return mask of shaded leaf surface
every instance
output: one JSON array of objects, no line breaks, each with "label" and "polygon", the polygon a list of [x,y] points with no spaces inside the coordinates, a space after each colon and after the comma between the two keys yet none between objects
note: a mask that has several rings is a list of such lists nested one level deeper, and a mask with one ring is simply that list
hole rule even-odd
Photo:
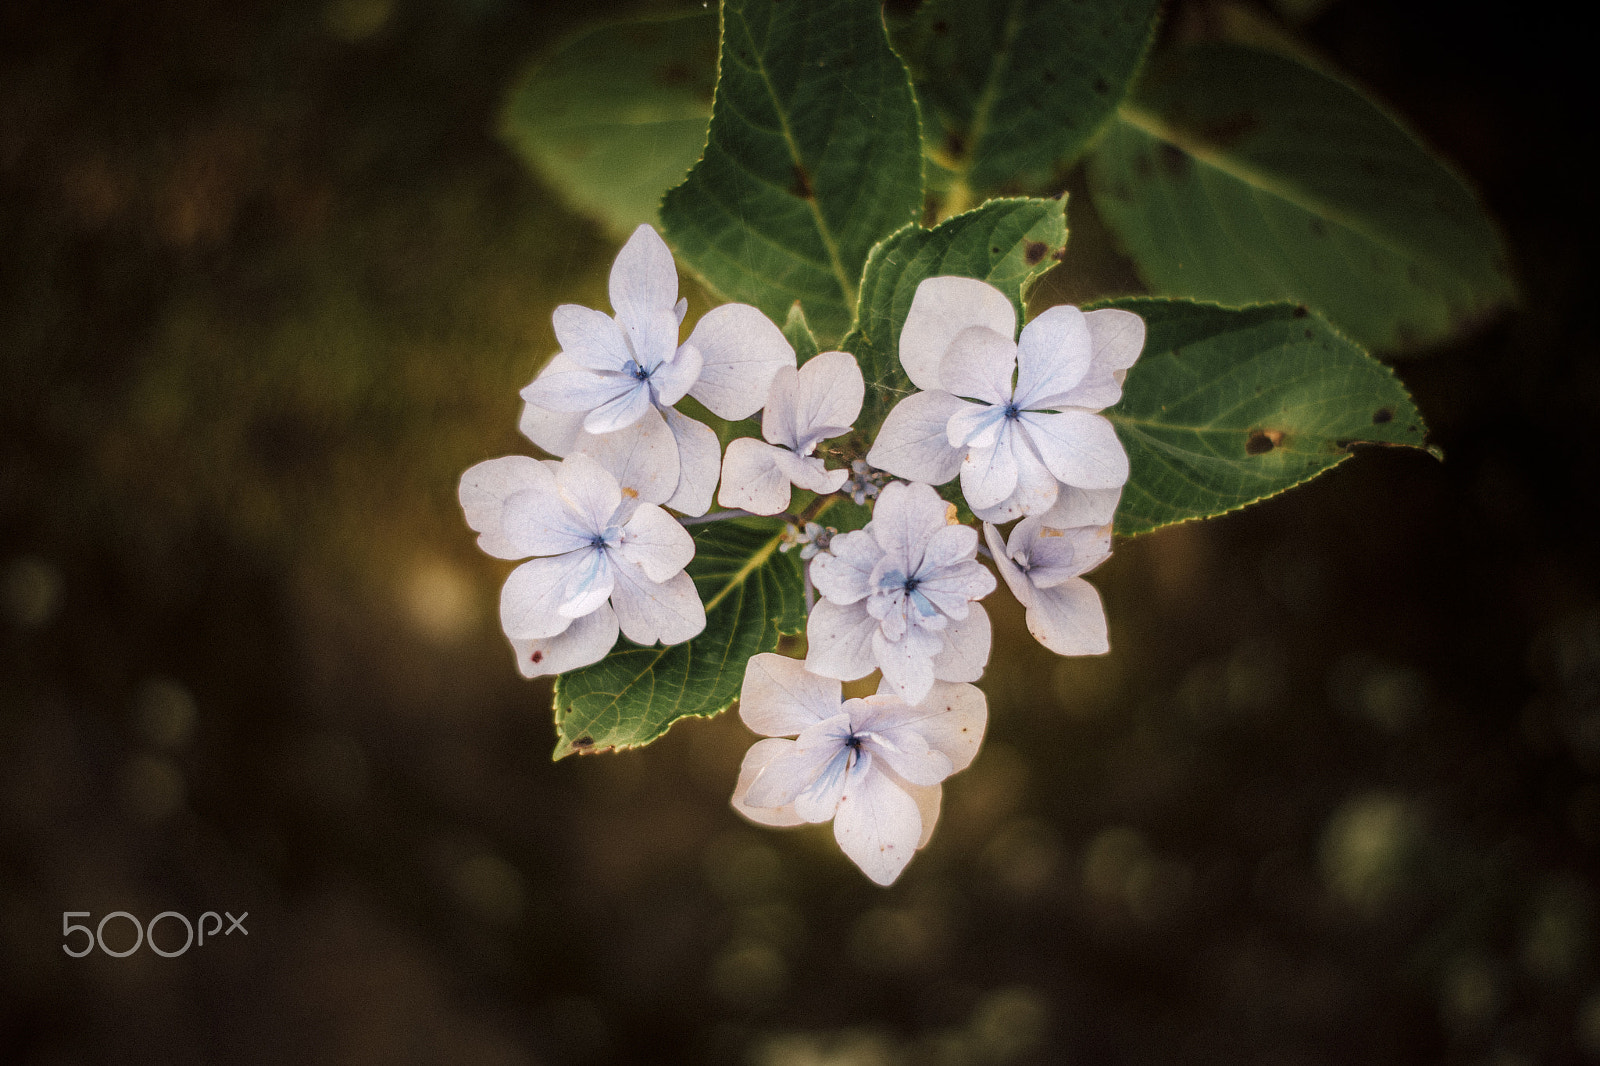
[{"label": "shaded leaf surface", "polygon": [[1423,447],[1426,430],[1411,399],[1393,372],[1313,314],[1292,305],[1276,305],[1236,310],[1178,300],[1131,298],[1105,303],[1143,316],[1148,330],[1145,350],[1127,376],[1122,401],[1107,412],[1130,456],[1131,474],[1116,516],[1116,532],[1130,536],[1176,522],[1220,514],[1284,491],[1349,458],[1352,445],[1367,443]]},{"label": "shaded leaf surface", "polygon": [[932,0],[920,9],[904,42],[924,110],[925,134],[931,147],[976,194],[985,195],[1005,191],[1043,191],[1058,170],[1073,163],[1120,103],[1149,45],[1159,0]]},{"label": "shaded leaf surface", "polygon": [[689,716],[709,717],[727,708],[738,693],[749,656],[775,650],[780,634],[800,632],[806,619],[798,554],[776,551],[783,525],[780,519],[714,523],[694,529],[697,555],[687,568],[707,609],[707,626],[700,635],[678,646],[643,648],[622,639],[611,653],[593,665],[563,674],[556,681],[554,710],[559,740],[553,756],[558,759],[573,753],[642,746],[660,737],[675,721]]},{"label": "shaded leaf surface", "polygon": [[857,325],[842,347],[857,355],[868,388],[860,426],[875,428],[899,399],[915,390],[898,361],[899,334],[920,282],[934,276],[962,276],[982,279],[1004,292],[1011,300],[1021,323],[1025,291],[1033,280],[1053,266],[1067,239],[1064,201],[1016,198],[990,201],[979,208],[947,220],[930,230],[914,224],[892,235],[873,250],[863,278]]},{"label": "shaded leaf surface", "polygon": [[532,168],[576,208],[600,220],[616,237],[625,238],[639,223],[655,223],[663,193],[681,181],[704,147],[714,82],[717,25],[714,11],[697,11],[685,16],[602,25],[576,36],[536,63],[512,92],[502,117],[502,134]]},{"label": "shaded leaf surface", "polygon": [[719,79],[705,155],[662,203],[662,222],[677,254],[724,297],[753,304],[780,323],[795,300],[800,300],[813,330],[825,345],[850,327],[861,270],[873,245],[915,217],[922,207],[921,146],[917,108],[905,68],[887,44],[879,5],[868,0],[809,0],[805,4],[772,0],[729,0],[723,5]]},{"label": "shaded leaf surface", "polygon": [[1369,348],[1392,353],[1436,343],[1478,320],[1514,295],[1503,243],[1466,184],[1392,118],[1347,85],[1282,55],[1234,45],[1208,44],[1187,49],[1150,72],[1090,157],[1089,179],[1096,206],[1156,293],[1237,304],[1286,299],[1309,304]]}]

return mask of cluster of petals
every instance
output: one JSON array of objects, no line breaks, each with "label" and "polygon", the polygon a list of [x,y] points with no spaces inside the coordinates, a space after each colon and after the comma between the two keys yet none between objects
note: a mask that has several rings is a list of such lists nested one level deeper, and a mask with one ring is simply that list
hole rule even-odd
[{"label": "cluster of petals", "polygon": [[970,682],[980,678],[990,653],[991,629],[986,612],[975,601],[995,589],[996,577],[975,560],[978,531],[953,521],[953,508],[928,485],[894,482],[883,488],[866,528],[837,536],[811,561],[810,580],[821,595],[808,620],[808,670],[840,680],[854,680],[881,668],[887,688],[909,703],[919,703],[937,681]]},{"label": "cluster of petals", "polygon": [[522,674],[529,677],[560,673],[596,662],[612,649],[620,631],[637,644],[678,643],[697,635],[706,625],[705,611],[692,581],[683,570],[695,552],[694,541],[680,523],[626,482],[637,480],[640,464],[617,463],[610,469],[586,455],[576,454],[558,462],[513,455],[480,463],[464,473],[458,493],[469,525],[480,534],[479,545],[487,554],[504,559],[530,559],[511,573],[502,590],[500,616]]},{"label": "cluster of petals", "polygon": [[719,417],[736,421],[751,416],[761,407],[776,373],[796,366],[795,352],[776,325],[756,308],[742,304],[722,304],[703,315],[685,342],[678,340],[688,301],[679,299],[676,269],[669,249],[651,226],[641,224],[618,254],[610,274],[609,293],[615,317],[575,304],[560,305],[553,315],[560,351],[525,390],[521,429],[534,443],[554,455],[592,454],[600,447],[644,450],[653,461],[652,476],[671,490],[659,501],[687,515],[703,515],[711,504],[721,465],[720,445],[712,429],[674,409],[683,396],[693,396]]},{"label": "cluster of petals", "polygon": [[1025,609],[1028,630],[1043,646],[1060,655],[1101,655],[1109,650],[1105,609],[1098,593],[1081,575],[1101,564],[1110,555],[1111,527],[1107,525],[1059,529],[1046,526],[1036,515],[1019,521],[1012,529],[1008,541],[992,524],[984,523],[984,534],[1000,575]]},{"label": "cluster of petals", "polygon": [[1049,309],[1027,324],[1016,341],[1016,312],[1007,296],[981,280],[939,276],[920,283],[902,330],[899,353],[902,366],[918,391],[892,409],[867,457],[871,465],[907,479],[938,485],[960,476],[963,495],[975,515],[1000,524],[1027,515],[1043,516],[1047,525],[1062,528],[1109,523],[1129,471],[1127,456],[1109,421],[1098,412],[1120,400],[1123,378],[1144,347],[1145,329],[1141,317],[1115,308],[1084,312],[1066,304]]},{"label": "cluster of petals", "polygon": [[843,352],[822,352],[797,370],[786,365],[777,371],[766,399],[762,423],[764,441],[742,437],[730,442],[723,460],[721,484],[717,499],[720,505],[762,515],[776,514],[788,508],[792,485],[824,495],[839,491],[851,473],[846,469],[827,470],[821,458],[813,454],[820,441],[848,433],[860,412],[864,397],[864,379],[854,356]]},{"label": "cluster of petals", "polygon": [[886,691],[866,698],[843,700],[841,682],[807,671],[801,661],[774,654],[759,654],[749,659],[741,692],[740,715],[751,729],[766,738],[755,743],[745,756],[732,801],[734,808],[755,822],[776,827],[833,821],[835,837],[844,853],[879,885],[890,885],[931,835],[939,813],[943,779],[971,763],[986,727],[987,707],[982,692],[970,684],[934,684],[919,701],[910,702]]}]

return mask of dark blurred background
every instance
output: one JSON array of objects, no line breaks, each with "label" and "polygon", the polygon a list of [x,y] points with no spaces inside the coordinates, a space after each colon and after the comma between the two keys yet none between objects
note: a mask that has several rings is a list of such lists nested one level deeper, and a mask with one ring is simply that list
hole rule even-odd
[{"label": "dark blurred background", "polygon": [[[1594,134],[1585,99],[1593,49],[1541,10],[1337,0],[1263,6],[1404,116],[1477,184],[1507,230],[1521,270],[1525,304],[1457,344],[1399,364],[1447,457],[1368,451],[1304,488],[1245,512],[1124,542],[1096,579],[1111,612],[1112,655],[1059,660],[1028,640],[1016,605],[997,593],[989,739],[974,767],[949,782],[939,832],[892,890],[874,888],[837,852],[827,828],[775,833],[744,824],[725,803],[750,736],[735,716],[683,722],[648,750],[551,763],[550,688],[517,677],[493,607],[506,566],[479,554],[454,502],[459,472],[482,458],[519,451],[517,391],[555,346],[549,313],[561,301],[601,306],[614,244],[554,200],[492,134],[502,93],[528,58],[601,7],[489,0],[8,1],[0,13],[0,1061],[22,1063],[739,1063],[754,1066],[1054,1063],[1460,1063],[1501,1066],[1600,1061],[1600,617],[1594,545],[1600,371],[1589,336],[1592,173],[1575,154]],[[241,911],[249,928],[173,958],[63,954],[61,913]],[[1055,297],[1127,292],[1132,278],[1079,195]],[[1216,8],[1177,3],[1167,33],[1206,32]]]}]

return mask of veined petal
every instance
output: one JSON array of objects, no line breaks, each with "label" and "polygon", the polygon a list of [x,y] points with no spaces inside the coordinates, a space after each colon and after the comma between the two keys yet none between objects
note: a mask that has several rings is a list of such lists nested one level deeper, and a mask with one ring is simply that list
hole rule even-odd
[{"label": "veined petal", "polygon": [[1109,525],[1060,529],[1047,526],[1039,518],[1029,518],[1012,530],[1010,541],[1013,553],[1024,552],[1030,563],[1029,576],[1031,583],[1039,588],[1048,588],[1092,570],[1110,556],[1111,529]]},{"label": "veined petal", "polygon": [[1010,435],[1011,450],[1017,469],[1017,484],[1010,498],[1018,512],[1025,515],[1037,514],[1048,510],[1054,505],[1060,490],[1059,483],[1038,452],[1029,433],[1025,431],[1013,431]]},{"label": "veined petal", "polygon": [[635,643],[648,646],[658,641],[667,645],[682,643],[703,631],[706,624],[704,607],[691,578],[681,571],[664,582],[652,582],[637,565],[622,563],[614,567],[616,580],[611,599],[623,634]]},{"label": "veined petal", "polygon": [[1051,473],[1060,481],[1072,486],[1094,489],[1118,488],[1127,481],[1129,470],[1128,457],[1109,420],[1100,415],[1078,410],[1054,413],[1027,412],[1018,420]]},{"label": "veined petal", "polygon": [[1106,619],[1103,604],[1098,593],[1086,580],[1074,577],[1052,586],[1036,589],[1033,603],[1027,608],[1026,621],[1030,632],[1041,644],[1060,655],[1079,655],[1102,654],[1109,650]]},{"label": "veined petal", "polygon": [[844,853],[876,884],[889,885],[895,881],[911,858],[922,836],[922,822],[917,803],[884,773],[875,769],[875,759],[865,754],[851,770],[839,800],[834,821],[835,837]]},{"label": "veined petal", "polygon": [[557,307],[553,315],[554,330],[562,352],[572,362],[594,371],[623,372],[634,357],[616,322],[602,312],[576,304],[565,304]]},{"label": "veined petal", "polygon": [[542,463],[529,457],[517,455],[493,459],[477,464],[464,473],[459,484],[458,495],[468,525],[480,534],[479,543],[482,550],[496,558],[517,559],[544,553],[536,546],[527,546],[519,529],[506,530],[502,512],[507,500],[521,493],[530,492],[553,497],[555,490],[554,476]]},{"label": "veined petal", "polygon": [[[887,716],[897,728],[914,728],[922,734],[931,748],[937,749],[950,758],[955,773],[970,765],[981,743],[987,720],[987,705],[983,692],[971,684],[936,681],[925,698],[916,705],[893,710]],[[886,686],[880,685],[879,694],[884,693]]]},{"label": "veined petal", "polygon": [[662,582],[683,570],[694,557],[695,545],[691,536],[683,526],[658,506],[645,505],[638,508],[622,530],[622,540],[616,552],[624,561],[638,565],[651,581]]},{"label": "veined petal", "polygon": [[906,781],[926,785],[936,784],[953,772],[951,761],[945,754],[932,748],[920,730],[899,724],[900,712],[908,708],[904,701],[891,694],[880,694],[863,699],[847,701],[846,708],[851,711],[852,731],[862,738],[862,747]]},{"label": "veined petal", "polygon": [[639,366],[653,374],[673,361],[678,348],[679,323],[672,308],[664,308],[626,318],[619,314],[618,321],[625,331],[634,354],[633,359]]},{"label": "veined petal", "polygon": [[839,604],[854,603],[868,596],[873,590],[871,577],[884,552],[870,532],[857,530],[841,534],[833,538],[827,551],[818,553],[810,564],[810,579],[820,595]]},{"label": "veined petal", "polygon": [[668,360],[658,364],[651,374],[650,385],[654,402],[662,407],[670,407],[683,398],[698,379],[702,369],[702,355],[692,344],[685,344]]},{"label": "veined petal", "polygon": [[969,448],[963,460],[961,468],[961,482],[963,495],[972,508],[988,507],[998,504],[1011,495],[1017,484],[1017,465],[1011,444],[1015,430],[1014,423],[1007,422],[1001,434],[992,446],[985,448]]},{"label": "veined petal", "polygon": [[791,446],[796,452],[805,453],[819,441],[848,432],[859,415],[864,399],[864,380],[855,356],[847,352],[820,352],[799,369],[794,398],[794,423],[797,439]]},{"label": "veined petal", "polygon": [[900,401],[889,413],[868,453],[867,462],[872,466],[906,479],[936,485],[946,483],[959,473],[963,452],[949,445],[947,425],[952,417],[972,405],[946,392],[931,391],[914,394]]},{"label": "veined petal", "polygon": [[554,359],[536,379],[520,392],[527,402],[552,411],[572,412],[576,411],[591,412],[628,395],[642,385],[630,374],[593,371],[563,358],[559,363]]},{"label": "veined petal", "polygon": [[553,476],[550,485],[519,492],[506,501],[503,511],[504,529],[509,540],[524,550],[520,555],[554,556],[589,549],[596,533],[562,501]]},{"label": "veined petal", "polygon": [[1045,525],[1055,528],[1095,527],[1112,524],[1122,491],[1122,486],[1110,489],[1085,489],[1062,485],[1055,505],[1041,516]]},{"label": "veined petal", "polygon": [[815,604],[807,621],[808,651],[804,666],[814,673],[842,680],[853,680],[867,675],[877,668],[872,646],[872,639],[879,629],[879,622],[868,614],[864,604],[860,602],[842,605],[823,598]]},{"label": "veined petal", "polygon": [[678,445],[679,467],[679,480],[675,493],[666,501],[667,506],[689,516],[703,515],[709,508],[715,492],[720,471],[720,446],[715,433],[708,426],[668,407],[663,413],[667,425]]},{"label": "veined petal", "polygon": [[924,577],[933,569],[953,566],[961,562],[974,560],[978,541],[977,531],[968,526],[957,524],[948,524],[933,533],[924,547],[922,564],[918,571],[919,577]]},{"label": "veined petal", "polygon": [[508,577],[502,589],[500,608],[502,628],[511,640],[548,638],[565,631],[574,616],[561,614],[559,607],[568,600],[568,585],[593,564],[590,556],[597,554],[598,549],[586,548],[565,555],[533,559],[516,568]]},{"label": "veined petal", "polygon": [[899,348],[900,361],[911,381],[924,391],[947,389],[941,378],[941,365],[946,352],[957,335],[971,327],[984,327],[1010,340],[1016,336],[1016,313],[1009,299],[996,288],[976,279],[953,277],[926,278],[918,287],[901,332]]},{"label": "veined petal", "polygon": [[937,680],[955,682],[972,682],[981,678],[991,650],[992,632],[990,621],[982,604],[973,603],[966,618],[952,621],[940,635],[944,641],[944,647],[933,659],[934,674]]},{"label": "veined petal", "polygon": [[851,751],[841,743],[806,746],[797,741],[773,757],[751,783],[744,797],[746,806],[761,808],[777,808],[791,805],[799,817],[808,822],[822,822],[832,817],[844,788]]},{"label": "veined petal", "polygon": [[1145,323],[1140,316],[1123,310],[1106,308],[1085,313],[1084,317],[1091,341],[1092,363],[1081,381],[1071,388],[1056,395],[1043,397],[1036,406],[1050,408],[1080,407],[1093,411],[1102,410],[1119,402],[1126,373],[1142,351],[1145,340]]},{"label": "veined petal", "polygon": [[739,716],[754,732],[769,736],[781,736],[797,734],[840,713],[842,687],[839,681],[807,670],[804,661],[772,653],[760,653],[750,658],[747,663],[739,700]]},{"label": "veined petal", "polygon": [[654,504],[664,504],[676,491],[679,480],[679,451],[677,442],[660,413],[652,407],[630,426],[614,432],[602,434],[581,433],[573,443],[573,453],[589,457],[611,474],[620,486],[626,513],[628,500]]},{"label": "veined petal", "polygon": [[762,435],[771,444],[792,450],[797,448],[800,436],[797,420],[797,404],[798,370],[785,366],[780,366],[773,377],[762,412]]},{"label": "veined petal", "polygon": [[768,515],[780,513],[788,506],[792,494],[790,479],[779,466],[778,456],[791,454],[782,448],[751,438],[739,438],[730,442],[722,460],[721,484],[717,498],[721,506],[749,511],[754,514]]},{"label": "veined petal", "polygon": [[603,534],[612,523],[613,516],[622,502],[621,490],[615,477],[587,455],[575,454],[562,461],[556,475],[556,480],[561,502],[572,511],[579,528],[593,536]]},{"label": "veined petal", "polygon": [[925,696],[935,679],[932,655],[928,646],[939,647],[939,636],[925,633],[917,627],[908,627],[905,633],[899,640],[889,640],[881,630],[872,636],[873,654],[892,693],[907,703],[917,703]]},{"label": "veined petal", "polygon": [[557,612],[568,618],[582,617],[598,610],[610,597],[615,583],[616,567],[605,550],[590,549],[571,553],[570,557],[582,560],[582,564],[568,573],[565,587],[561,592]]},{"label": "veined petal", "polygon": [[704,360],[701,374],[689,393],[720,417],[732,420],[747,418],[763,405],[774,376],[781,366],[795,367],[796,353],[777,326],[756,308],[743,304],[727,304],[709,310],[697,324],[688,341],[699,350]]},{"label": "veined petal", "polygon": [[819,493],[829,493],[837,490],[849,476],[849,472],[843,469],[829,471],[820,457],[798,455],[786,449],[779,448],[774,457],[779,468],[789,482],[807,490]]},{"label": "veined petal", "polygon": [[989,547],[996,569],[1019,602],[1026,608],[1032,601],[1032,584],[1007,552],[1006,546],[999,531],[993,524],[985,522],[983,527],[985,539]]},{"label": "veined petal", "polygon": [[1012,400],[1013,384],[1012,378],[1017,366],[1018,347],[1009,332],[1004,335],[986,327],[977,326],[964,329],[953,338],[940,364],[939,378],[945,391],[955,395],[975,399],[991,405],[1008,403]]},{"label": "veined petal", "polygon": [[946,439],[950,446],[964,452],[970,448],[991,448],[1005,425],[1005,406],[998,404],[985,404],[967,403],[951,417],[946,427]]},{"label": "veined petal", "polygon": [[664,311],[674,318],[673,328],[676,332],[676,317],[674,306],[678,298],[678,279],[671,252],[653,228],[642,223],[630,237],[613,263],[608,285],[611,304],[624,328],[646,326],[654,313]]},{"label": "veined petal", "polygon": [[618,628],[616,617],[609,605],[602,604],[597,610],[573,620],[567,628],[555,636],[542,639],[515,639],[511,641],[519,670],[528,678],[564,673],[597,662],[607,654],[617,642]]},{"label": "veined petal", "polygon": [[917,591],[943,614],[953,620],[965,619],[972,602],[981,599],[993,591],[997,583],[993,574],[974,559],[936,569],[922,577]]},{"label": "veined petal", "polygon": [[613,398],[595,406],[584,418],[583,427],[588,433],[599,434],[617,431],[636,423],[651,407],[648,383],[629,377],[625,379],[630,383],[626,391],[620,392]]},{"label": "veined petal", "polygon": [[1091,338],[1084,314],[1071,305],[1059,305],[1048,309],[1023,327],[1017,350],[1018,377],[1015,397],[1019,407],[1026,409],[1042,405],[1041,401],[1071,389],[1082,381],[1091,364]]},{"label": "veined petal", "polygon": [[765,739],[755,743],[748,751],[743,760],[731,804],[738,813],[759,824],[782,827],[804,824],[804,820],[795,813],[792,804],[777,808],[753,808],[745,801],[749,788],[766,766],[794,745],[794,741],[781,739]]},{"label": "veined petal", "polygon": [[883,488],[874,509],[869,531],[883,550],[889,566],[908,576],[917,573],[922,564],[924,548],[935,533],[949,524],[950,506],[929,485],[892,482]]}]

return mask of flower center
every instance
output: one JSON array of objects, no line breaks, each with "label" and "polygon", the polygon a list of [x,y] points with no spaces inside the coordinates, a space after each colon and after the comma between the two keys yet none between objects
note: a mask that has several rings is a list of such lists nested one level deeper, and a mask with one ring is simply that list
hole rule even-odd
[{"label": "flower center", "polygon": [[638,381],[647,381],[651,375],[651,371],[645,368],[635,361],[630,360],[629,366],[625,371],[633,376]]},{"label": "flower center", "polygon": [[1014,402],[1008,402],[1003,409],[1003,416],[1005,419],[1012,420],[1019,418],[1020,412],[1018,405]]}]

